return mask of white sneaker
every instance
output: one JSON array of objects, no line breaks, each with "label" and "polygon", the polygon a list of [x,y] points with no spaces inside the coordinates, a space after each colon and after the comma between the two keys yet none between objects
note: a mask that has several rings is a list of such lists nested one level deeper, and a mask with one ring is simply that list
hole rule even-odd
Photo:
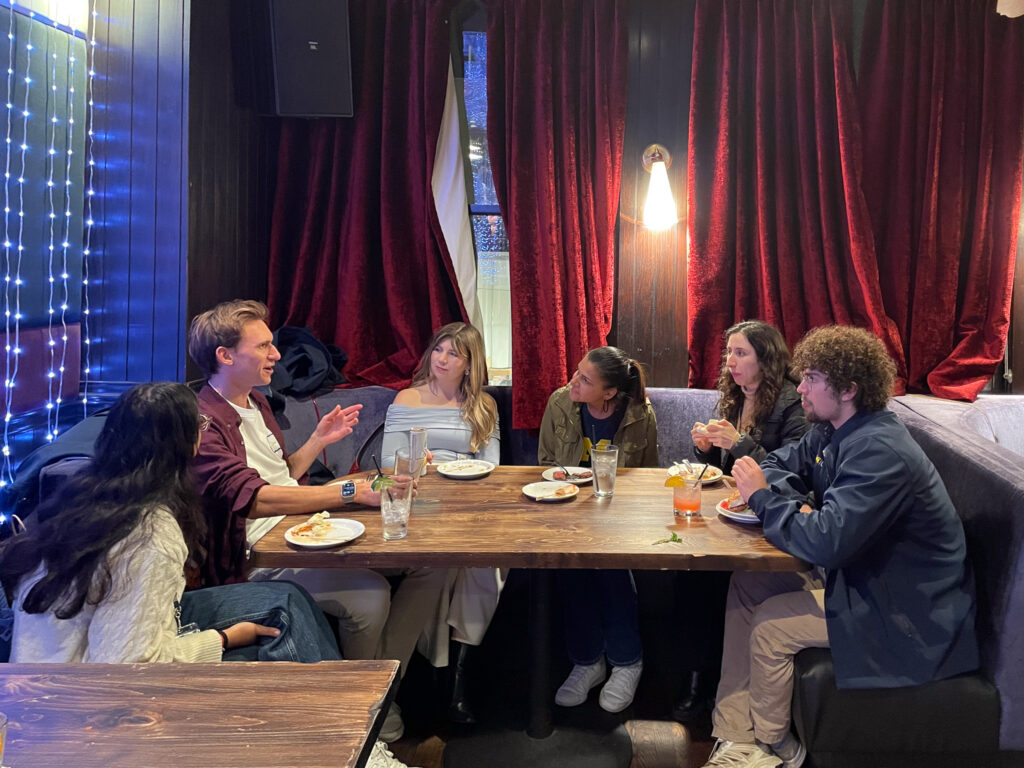
[{"label": "white sneaker", "polygon": [[555,703],[560,706],[567,707],[577,706],[585,702],[591,689],[599,684],[605,679],[606,667],[603,656],[597,663],[590,665],[575,665],[566,680],[558,690],[555,697]]},{"label": "white sneaker", "polygon": [[382,741],[376,741],[367,760],[366,768],[411,768],[397,759]]},{"label": "white sneaker", "polygon": [[396,741],[401,738],[404,733],[404,724],[401,718],[401,711],[399,705],[393,701],[386,715],[380,731],[378,737],[383,742],[390,743]]},{"label": "white sneaker", "polygon": [[613,713],[621,712],[632,703],[644,664],[641,661],[627,666],[613,666],[610,676],[600,692],[599,701],[601,708],[608,712]]},{"label": "white sneaker", "polygon": [[720,739],[719,738],[704,768],[777,768],[783,765],[782,760],[776,756],[765,752],[756,744],[742,744]]},{"label": "white sneaker", "polygon": [[783,768],[801,768],[806,759],[807,753],[805,746],[794,736],[790,735],[778,745],[771,745],[773,754],[782,760],[782,764]]}]

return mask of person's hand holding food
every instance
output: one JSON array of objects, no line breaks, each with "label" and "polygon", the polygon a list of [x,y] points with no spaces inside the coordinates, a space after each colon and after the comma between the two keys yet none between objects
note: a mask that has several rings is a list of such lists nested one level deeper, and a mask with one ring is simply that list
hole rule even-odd
[{"label": "person's hand holding food", "polygon": [[710,443],[727,451],[731,449],[740,439],[740,434],[733,424],[724,419],[710,420],[707,426],[707,432]]},{"label": "person's hand holding food", "polygon": [[743,499],[748,502],[751,496],[758,490],[768,488],[763,472],[757,462],[748,456],[738,458],[732,468],[732,475]]},{"label": "person's hand holding food", "polygon": [[695,447],[702,452],[707,452],[711,446],[711,442],[708,436],[708,432],[707,425],[701,422],[696,422],[691,430],[691,438]]}]

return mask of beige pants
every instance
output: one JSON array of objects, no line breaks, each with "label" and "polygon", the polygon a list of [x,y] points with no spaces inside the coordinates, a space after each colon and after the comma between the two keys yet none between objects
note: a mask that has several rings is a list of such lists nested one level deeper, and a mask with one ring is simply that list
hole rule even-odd
[{"label": "beige pants", "polygon": [[814,572],[800,573],[761,573],[737,572],[732,576],[727,600],[722,670],[713,717],[713,736],[740,743],[752,743],[756,739],[767,744],[777,743],[789,732],[791,721],[791,702],[793,686],[793,658],[798,651],[810,647],[829,647],[825,618],[823,583]]},{"label": "beige pants", "polygon": [[[338,618],[343,657],[349,659],[398,659],[402,664],[400,672],[404,675],[418,638],[437,611],[437,606],[448,579],[447,569],[376,570],[339,568],[335,569],[255,569],[249,574],[252,580],[290,580],[306,588],[324,612]],[[404,577],[393,595],[387,577],[400,574]]]}]

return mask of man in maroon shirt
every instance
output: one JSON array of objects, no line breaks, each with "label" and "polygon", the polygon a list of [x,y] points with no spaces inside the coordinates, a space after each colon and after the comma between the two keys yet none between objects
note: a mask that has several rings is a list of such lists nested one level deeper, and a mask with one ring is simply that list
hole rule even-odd
[{"label": "man in maroon shirt", "polygon": [[[204,581],[208,586],[250,579],[286,579],[304,585],[325,612],[338,617],[344,656],[356,659],[391,658],[400,660],[404,672],[420,634],[436,610],[448,572],[427,568],[386,574],[404,576],[393,597],[385,574],[365,569],[251,569],[247,562],[249,549],[279,521],[281,515],[313,513],[355,503],[378,507],[380,498],[365,480],[339,485],[307,486],[306,470],[325,447],[351,434],[362,406],[338,407],[323,417],[306,443],[290,455],[284,450],[284,438],[264,396],[253,388],[268,384],[279,355],[266,322],[267,307],[256,301],[225,302],[193,318],[188,337],[189,354],[208,378],[198,397],[204,425],[199,450],[193,465],[206,508],[209,529]],[[401,735],[401,720],[392,715],[380,736],[388,742]]]}]

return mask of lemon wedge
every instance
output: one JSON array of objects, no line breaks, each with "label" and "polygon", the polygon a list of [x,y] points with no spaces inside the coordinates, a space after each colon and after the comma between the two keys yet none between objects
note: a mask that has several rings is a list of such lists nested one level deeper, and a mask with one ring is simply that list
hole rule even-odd
[{"label": "lemon wedge", "polygon": [[686,481],[681,475],[675,474],[676,475],[671,475],[665,480],[664,485],[666,487],[683,487],[686,485]]}]

